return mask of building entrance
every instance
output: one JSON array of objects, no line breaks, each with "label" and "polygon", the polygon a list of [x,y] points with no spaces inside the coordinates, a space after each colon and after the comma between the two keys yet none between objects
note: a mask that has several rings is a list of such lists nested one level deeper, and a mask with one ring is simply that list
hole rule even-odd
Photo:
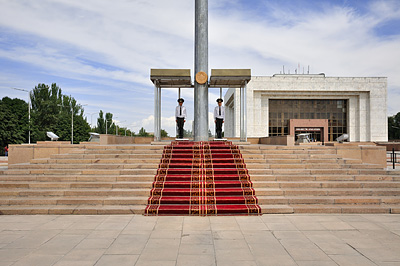
[{"label": "building entrance", "polygon": [[308,128],[300,127],[296,127],[295,130],[295,141],[297,141],[298,135],[299,134],[306,133],[310,134],[309,137],[310,141],[313,142],[322,142],[323,140],[323,128],[315,127]]},{"label": "building entrance", "polygon": [[297,135],[302,133],[306,133],[310,134],[309,137],[311,141],[315,141],[324,142],[328,141],[328,120],[326,119],[290,119],[289,122],[289,135],[293,135],[295,136],[295,140],[297,140]]}]

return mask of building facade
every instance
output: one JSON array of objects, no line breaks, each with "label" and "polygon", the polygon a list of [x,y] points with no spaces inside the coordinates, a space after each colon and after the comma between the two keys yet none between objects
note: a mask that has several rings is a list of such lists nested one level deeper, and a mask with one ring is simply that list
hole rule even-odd
[{"label": "building facade", "polygon": [[[327,77],[323,74],[296,75],[292,74],[277,74],[272,76],[254,76],[247,85],[246,96],[246,115],[247,137],[259,137],[289,135],[296,135],[300,133],[309,133],[314,141],[334,141],[343,134],[348,134],[350,141],[387,141],[387,77]],[[240,96],[239,89],[229,89],[224,98],[226,116],[224,132],[226,137],[238,137],[240,133]]]}]

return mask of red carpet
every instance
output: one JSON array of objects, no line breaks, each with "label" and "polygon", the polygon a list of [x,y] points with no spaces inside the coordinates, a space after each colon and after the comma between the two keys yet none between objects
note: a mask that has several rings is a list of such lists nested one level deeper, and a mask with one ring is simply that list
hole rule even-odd
[{"label": "red carpet", "polygon": [[144,215],[195,215],[199,216],[214,215],[261,215],[261,209],[257,204],[257,200],[248,171],[238,147],[230,142],[217,141],[209,142],[194,142],[185,141],[181,142],[172,142],[171,145],[165,146],[162,158],[156,175]]}]

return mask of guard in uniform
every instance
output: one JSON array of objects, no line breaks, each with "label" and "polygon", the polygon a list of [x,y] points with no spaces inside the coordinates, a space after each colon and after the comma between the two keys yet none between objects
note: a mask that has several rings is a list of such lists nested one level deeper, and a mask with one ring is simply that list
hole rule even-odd
[{"label": "guard in uniform", "polygon": [[179,105],[176,108],[175,114],[177,126],[178,128],[178,137],[179,139],[183,139],[183,130],[184,124],[186,120],[187,115],[186,112],[186,108],[187,107],[183,106],[184,99],[183,98],[179,98],[178,101]]},{"label": "guard in uniform", "polygon": [[220,98],[217,99],[218,106],[215,107],[214,112],[214,118],[216,126],[216,138],[221,139],[222,139],[222,124],[224,123],[225,115],[225,110],[223,106],[222,105],[223,100]]}]

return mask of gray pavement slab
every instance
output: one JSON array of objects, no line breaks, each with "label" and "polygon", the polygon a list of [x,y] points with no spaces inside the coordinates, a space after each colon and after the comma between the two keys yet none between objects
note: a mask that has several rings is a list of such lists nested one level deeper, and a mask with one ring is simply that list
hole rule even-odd
[{"label": "gray pavement slab", "polygon": [[70,216],[53,215],[17,216],[0,216],[0,265],[54,265],[58,266],[77,265],[124,265],[149,266],[205,265],[231,266],[240,265],[316,265],[320,266],[341,265],[400,265],[400,215],[372,214],[337,215],[333,214],[290,214],[286,215],[268,215],[248,217],[147,217],[138,215]]}]

